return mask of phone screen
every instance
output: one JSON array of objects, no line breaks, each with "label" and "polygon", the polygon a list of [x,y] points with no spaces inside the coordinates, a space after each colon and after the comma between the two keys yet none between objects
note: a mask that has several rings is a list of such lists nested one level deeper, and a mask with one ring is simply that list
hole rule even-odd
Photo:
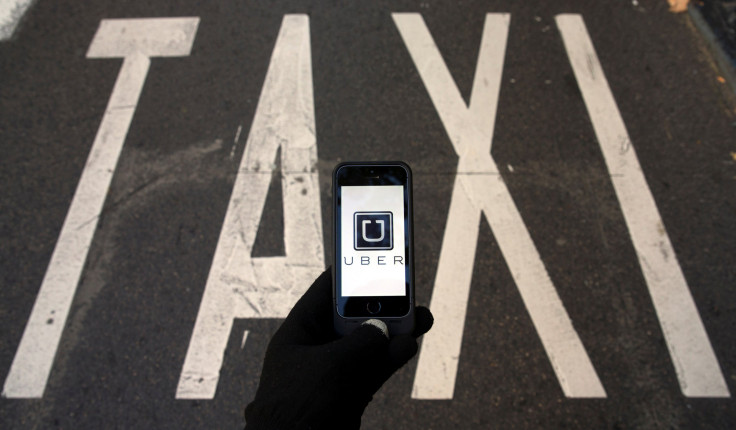
[{"label": "phone screen", "polygon": [[375,163],[357,163],[339,164],[333,173],[334,235],[334,297],[337,315],[341,318],[357,318],[352,323],[366,317],[393,319],[394,329],[406,332],[412,327],[413,285],[412,225],[411,172],[407,165],[399,162]]},{"label": "phone screen", "polygon": [[404,185],[365,185],[363,186],[341,186],[340,235],[341,258],[339,263],[341,267],[341,296],[346,297],[391,296],[405,296],[407,292],[406,283],[406,250],[404,201]]}]

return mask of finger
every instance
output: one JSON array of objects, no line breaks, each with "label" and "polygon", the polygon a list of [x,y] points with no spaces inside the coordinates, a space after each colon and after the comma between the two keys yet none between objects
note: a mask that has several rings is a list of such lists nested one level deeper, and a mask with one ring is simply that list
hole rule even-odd
[{"label": "finger", "polygon": [[384,322],[376,319],[372,319],[363,323],[347,335],[335,342],[333,348],[334,357],[336,361],[344,363],[347,367],[362,366],[376,366],[385,358],[386,350],[389,343],[388,332],[388,328]]},{"label": "finger", "polygon": [[391,366],[391,374],[406,364],[411,358],[415,356],[418,350],[417,342],[415,337],[408,335],[397,335],[392,338],[389,345],[389,355]]},{"label": "finger", "polygon": [[332,315],[332,280],[331,269],[327,268],[314,282],[294,306],[285,320],[272,339],[272,343],[283,344],[313,345],[326,343],[333,340],[337,337],[334,331]]},{"label": "finger", "polygon": [[430,330],[434,321],[433,316],[428,308],[420,306],[415,308],[415,329],[411,336],[407,335],[396,335],[391,339],[389,347],[389,357],[391,366],[389,375],[386,378],[403,366],[412,358],[415,356],[418,350],[418,345],[416,339]]},{"label": "finger", "polygon": [[397,371],[407,363],[410,359],[416,355],[418,347],[416,338],[410,335],[397,335],[390,339],[388,347],[388,352],[383,365],[377,371],[376,377],[369,383],[376,392],[383,384],[388,379]]},{"label": "finger", "polygon": [[428,308],[421,306],[415,307],[415,328],[412,334],[415,338],[421,336],[430,330],[433,325],[434,321],[433,315]]},{"label": "finger", "polygon": [[343,338],[330,344],[331,354],[331,362],[336,363],[342,384],[354,397],[360,398],[367,403],[373,395],[393,372],[388,351],[389,342],[387,326],[383,321],[375,320],[368,320]]}]

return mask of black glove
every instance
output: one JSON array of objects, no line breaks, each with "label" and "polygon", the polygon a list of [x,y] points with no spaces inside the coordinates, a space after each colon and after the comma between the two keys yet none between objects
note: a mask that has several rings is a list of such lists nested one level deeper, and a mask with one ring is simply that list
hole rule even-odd
[{"label": "black glove", "polygon": [[416,338],[427,332],[433,324],[433,318],[428,308],[420,307],[415,308],[415,331],[412,336],[400,335],[388,338],[385,323],[378,320],[369,320],[344,337],[339,339],[333,328],[332,293],[331,273],[329,268],[312,285],[294,307],[270,341],[266,353],[259,386],[254,400],[245,408],[246,430],[321,429],[359,429],[362,414],[374,394],[390,376],[416,354],[418,348]]}]

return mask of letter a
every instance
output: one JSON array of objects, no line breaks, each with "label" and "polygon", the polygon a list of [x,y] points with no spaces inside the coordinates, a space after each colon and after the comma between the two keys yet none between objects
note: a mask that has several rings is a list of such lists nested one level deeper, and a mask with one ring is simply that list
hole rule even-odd
[{"label": "letter a", "polygon": [[[312,85],[309,21],[307,15],[285,15],[272,56],[223,225],[176,393],[178,399],[212,399],[215,394],[227,341],[235,318],[284,318],[305,290],[324,268],[322,225],[318,174],[316,170],[317,156]],[[252,258],[251,253],[267,194],[276,155],[281,148],[285,257]]]}]

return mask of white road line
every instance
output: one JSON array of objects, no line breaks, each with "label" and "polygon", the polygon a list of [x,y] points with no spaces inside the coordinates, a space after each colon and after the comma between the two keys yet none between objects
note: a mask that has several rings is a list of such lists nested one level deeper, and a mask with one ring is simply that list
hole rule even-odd
[{"label": "white road line", "polygon": [[708,337],[696,307],[635,152],[581,15],[557,15],[556,21],[597,137],[643,273],[684,395],[690,397],[730,397],[729,392]]},{"label": "white road line", "polygon": [[232,148],[229,156],[231,159],[234,158],[235,153],[240,137],[242,129],[242,125],[239,125],[236,131],[236,134],[234,138]]},{"label": "white road line", "polygon": [[[225,218],[176,392],[177,399],[212,399],[215,395],[225,350],[234,318],[284,318],[309,285],[324,269],[324,261],[319,181],[318,177],[309,27],[307,15],[285,15],[274,49]],[[252,257],[251,253],[275,164],[275,158],[280,147],[281,151],[285,257]]]},{"label": "white road line", "polygon": [[31,314],[4,385],[3,396],[11,398],[41,398],[43,394],[76,289],[108,190],[149,68],[151,56],[185,56],[189,54],[200,18],[178,18],[180,19],[103,20],[88,51],[88,58],[104,58],[125,57],[77,188]]},{"label": "white road line", "polygon": [[234,145],[238,145],[237,144],[239,141],[242,130],[242,125],[239,125],[237,129],[236,134],[234,138]]},{"label": "white road line", "polygon": [[20,21],[35,0],[0,0],[0,42],[11,38]]},{"label": "white road line", "polygon": [[415,399],[451,399],[453,395],[461,346],[473,267],[469,262],[474,261],[481,213],[485,214],[564,392],[567,397],[605,397],[605,391],[550,279],[530,236],[490,153],[510,18],[508,14],[487,14],[470,102],[467,107],[421,16],[413,13],[395,13],[393,17],[457,154],[460,159],[430,307],[435,315],[435,326],[423,339],[412,395]]},{"label": "white road line", "polygon": [[247,339],[248,333],[249,333],[246,329],[243,334],[243,336],[241,342],[241,349],[244,349]]}]

